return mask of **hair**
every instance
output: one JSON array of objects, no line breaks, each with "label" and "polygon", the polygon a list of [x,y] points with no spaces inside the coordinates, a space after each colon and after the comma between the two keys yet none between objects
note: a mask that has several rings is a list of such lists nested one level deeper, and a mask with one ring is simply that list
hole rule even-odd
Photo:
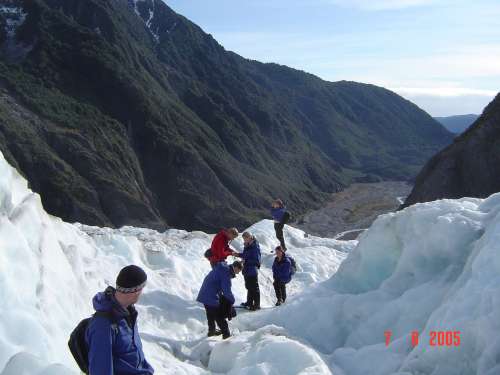
[{"label": "hair", "polygon": [[241,262],[236,260],[236,262],[235,260],[232,264],[232,267],[235,268],[235,267],[241,270],[243,269],[243,266]]},{"label": "hair", "polygon": [[254,236],[249,232],[245,231],[244,233],[243,231],[242,237],[245,238],[249,238],[254,239]]},{"label": "hair", "polygon": [[283,249],[281,245],[278,245],[275,249],[275,251],[279,251],[278,250],[284,253],[285,253],[285,250]]},{"label": "hair", "polygon": [[237,229],[233,227],[228,229],[227,228],[227,232],[231,234],[236,237],[238,237],[239,233]]},{"label": "hair", "polygon": [[282,200],[280,199],[275,199],[274,202],[275,203],[278,205],[280,206],[278,207],[284,207],[284,204]]}]

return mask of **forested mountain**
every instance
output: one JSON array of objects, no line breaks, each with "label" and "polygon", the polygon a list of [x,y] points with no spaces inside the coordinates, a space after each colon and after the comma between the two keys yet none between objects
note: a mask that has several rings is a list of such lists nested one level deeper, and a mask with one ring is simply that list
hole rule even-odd
[{"label": "forested mountain", "polygon": [[3,0],[0,10],[0,147],[9,161],[27,177],[33,190],[41,193],[45,209],[68,221],[111,226],[133,225],[160,228],[170,225],[180,228],[212,230],[229,225],[243,226],[263,216],[272,197],[283,197],[296,214],[321,204],[327,195],[355,181],[413,178],[428,158],[450,142],[453,136],[424,111],[392,92],[375,86],[351,82],[326,82],[312,75],[283,66],[252,61],[225,50],[208,34],[158,0]]}]

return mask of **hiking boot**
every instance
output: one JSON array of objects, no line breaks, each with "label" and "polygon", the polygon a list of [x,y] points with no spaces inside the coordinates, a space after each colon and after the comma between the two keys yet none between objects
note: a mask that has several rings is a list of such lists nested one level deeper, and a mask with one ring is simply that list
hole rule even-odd
[{"label": "hiking boot", "polygon": [[208,332],[208,335],[206,336],[210,337],[214,336],[218,336],[222,334],[222,331],[218,330],[214,330],[216,331]]},{"label": "hiking boot", "polygon": [[280,306],[283,302],[280,298],[276,303],[275,306]]},{"label": "hiking boot", "polygon": [[225,332],[222,336],[223,341],[224,340],[229,338],[230,336],[231,338],[231,335],[228,331],[226,334]]},{"label": "hiking boot", "polygon": [[260,310],[260,306],[252,306],[250,307],[249,308],[250,311],[255,311]]},{"label": "hiking boot", "polygon": [[245,302],[243,303],[241,303],[240,306],[246,308],[250,307],[249,306],[249,303]]}]

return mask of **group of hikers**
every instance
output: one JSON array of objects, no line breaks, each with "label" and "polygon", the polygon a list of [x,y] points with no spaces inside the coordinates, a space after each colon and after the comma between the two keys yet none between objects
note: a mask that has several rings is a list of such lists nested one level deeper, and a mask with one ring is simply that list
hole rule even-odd
[{"label": "group of hikers", "polygon": [[[137,325],[138,314],[134,306],[138,301],[147,282],[147,274],[137,265],[129,265],[121,270],[117,277],[115,287],[109,286],[93,298],[94,315],[81,321],[71,334],[68,344],[72,354],[84,374],[97,375],[151,375],[155,371],[145,358]],[[252,311],[260,310],[260,293],[258,275],[261,264],[261,253],[259,243],[251,233],[245,231],[242,235],[244,243],[243,253],[230,248],[230,242],[240,236],[236,228],[222,229],[214,238],[210,249],[204,254],[210,262],[212,270],[205,277],[196,300],[204,305],[208,324],[208,337],[222,335],[223,340],[231,336],[227,320],[231,320],[236,314],[234,307],[235,299],[231,289],[231,280],[242,271],[248,295],[245,302],[240,305]],[[275,249],[275,257],[272,267],[274,288],[277,300],[276,306],[283,304],[286,299],[286,284],[291,281],[296,266],[293,259],[287,256],[283,232],[284,225],[291,217],[280,199],[273,201],[271,210],[276,236],[280,243]],[[230,255],[241,259],[228,264],[225,259]]]},{"label": "group of hikers", "polygon": [[[247,292],[246,300],[240,306],[251,311],[260,310],[260,291],[258,277],[259,270],[261,266],[261,253],[260,246],[255,236],[248,232],[242,234],[244,245],[243,252],[240,253],[230,247],[230,242],[237,238],[239,234],[236,228],[222,229],[214,238],[210,248],[204,254],[210,262],[212,269],[205,277],[196,300],[204,305],[208,324],[208,337],[222,335],[223,340],[230,337],[230,333],[227,320],[231,320],[236,314],[234,307],[235,299],[231,289],[231,279],[242,271]],[[276,306],[283,304],[286,300],[286,284],[291,281],[295,266],[293,259],[287,256],[283,232],[284,225],[291,218],[282,201],[278,199],[272,203],[271,214],[273,218],[276,236],[280,243],[274,250],[276,255],[272,266],[273,276],[273,284],[277,299]],[[228,264],[226,260],[229,255],[241,259]]]}]

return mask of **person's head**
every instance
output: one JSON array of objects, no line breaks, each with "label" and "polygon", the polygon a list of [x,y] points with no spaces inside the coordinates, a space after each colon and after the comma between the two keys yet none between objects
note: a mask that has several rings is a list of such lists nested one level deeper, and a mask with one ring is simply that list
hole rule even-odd
[{"label": "person's head", "polygon": [[236,275],[242,271],[243,267],[242,262],[240,261],[234,261],[231,266],[235,274]]},{"label": "person's head", "polygon": [[285,255],[285,252],[283,248],[281,247],[283,246],[277,246],[275,249],[276,256],[280,259]]},{"label": "person's head", "polygon": [[252,243],[255,239],[255,237],[249,232],[244,232],[242,235],[242,236],[245,246],[247,246]]},{"label": "person's head", "polygon": [[123,268],[119,273],[116,280],[116,288],[115,297],[120,304],[125,308],[136,303],[138,300],[147,281],[147,276],[144,270],[135,265],[130,265]]},{"label": "person's head", "polygon": [[272,206],[272,207],[276,208],[280,208],[284,207],[283,201],[281,199],[277,199],[273,201]]},{"label": "person's head", "polygon": [[239,234],[237,229],[233,227],[228,229],[227,228],[226,232],[230,240],[233,240],[238,237]]}]

